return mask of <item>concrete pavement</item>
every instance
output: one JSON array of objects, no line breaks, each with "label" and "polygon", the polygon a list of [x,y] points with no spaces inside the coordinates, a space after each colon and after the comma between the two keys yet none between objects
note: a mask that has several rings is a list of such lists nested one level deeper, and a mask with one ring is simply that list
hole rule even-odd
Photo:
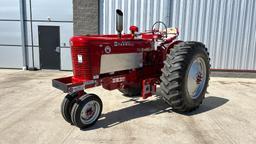
[{"label": "concrete pavement", "polygon": [[241,143],[252,144],[256,143],[256,79],[228,78],[211,78],[207,96],[204,102],[199,109],[189,114],[184,115],[173,112],[163,101],[153,97],[146,100],[124,97],[118,90],[108,91],[100,87],[87,90],[102,97],[103,105],[103,115],[95,125],[87,129],[81,130],[65,122],[60,113],[60,104],[65,94],[51,86],[51,79],[70,75],[73,73],[58,71],[38,71],[34,72],[30,71],[10,70],[1,69],[0,74],[0,144],[70,144],[83,144],[106,143],[117,144],[122,143],[126,144],[139,143],[153,143],[164,144],[171,143],[176,144],[180,143],[197,144],[214,143],[218,144],[237,143]]}]

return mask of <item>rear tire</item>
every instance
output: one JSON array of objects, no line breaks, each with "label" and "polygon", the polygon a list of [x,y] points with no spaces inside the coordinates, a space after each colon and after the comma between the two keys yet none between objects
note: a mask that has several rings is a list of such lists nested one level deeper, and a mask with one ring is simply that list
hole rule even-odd
[{"label": "rear tire", "polygon": [[71,119],[73,124],[80,128],[85,128],[90,126],[96,123],[96,122],[100,116],[102,111],[102,102],[100,98],[97,95],[93,94],[86,94],[82,96],[81,96],[73,106],[72,108],[71,115]]},{"label": "rear tire", "polygon": [[167,102],[172,107],[174,111],[181,112],[189,112],[199,107],[203,100],[204,99],[209,80],[210,67],[209,60],[209,54],[207,50],[203,44],[198,42],[183,42],[173,47],[172,51],[167,56],[164,62],[164,66],[162,69],[162,76],[160,77],[161,81],[160,87],[161,91],[161,98]]}]

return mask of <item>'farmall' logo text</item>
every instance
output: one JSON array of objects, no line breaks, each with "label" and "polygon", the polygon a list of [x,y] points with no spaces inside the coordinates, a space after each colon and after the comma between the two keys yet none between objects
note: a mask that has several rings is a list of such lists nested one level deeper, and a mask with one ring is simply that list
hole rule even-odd
[{"label": "'farmall' logo text", "polygon": [[133,46],[133,45],[130,41],[126,41],[116,42],[115,40],[114,45],[115,46]]}]

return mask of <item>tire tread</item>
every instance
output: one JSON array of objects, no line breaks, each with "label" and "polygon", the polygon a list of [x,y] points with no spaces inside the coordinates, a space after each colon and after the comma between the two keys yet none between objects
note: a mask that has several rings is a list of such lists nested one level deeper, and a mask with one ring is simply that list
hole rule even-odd
[{"label": "tire tread", "polygon": [[[195,49],[201,49],[205,52],[206,56],[207,54],[208,62],[205,64],[210,66],[209,62],[210,60],[208,51],[204,44],[197,42],[190,41],[188,42],[183,42],[176,45],[174,47],[167,56],[165,61],[164,62],[164,66],[161,70],[162,72],[162,76],[160,77],[161,83],[160,82],[161,97],[162,99],[172,106],[175,111],[180,112],[189,112],[199,107],[197,106],[199,105],[193,106],[187,104],[182,95],[182,80],[184,79],[186,71],[186,67],[188,62],[188,58],[192,56]],[[207,81],[206,86],[208,86],[209,77],[208,76]]]}]

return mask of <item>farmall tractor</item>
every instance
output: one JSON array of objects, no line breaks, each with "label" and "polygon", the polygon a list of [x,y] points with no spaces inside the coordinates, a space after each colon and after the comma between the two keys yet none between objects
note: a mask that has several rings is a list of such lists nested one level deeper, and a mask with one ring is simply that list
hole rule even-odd
[{"label": "farmall tractor", "polygon": [[[107,35],[85,35],[72,37],[70,41],[71,47],[73,70],[73,76],[69,77],[60,78],[52,80],[52,85],[67,94],[64,99],[61,106],[61,111],[63,116],[66,121],[80,128],[84,128],[92,125],[97,121],[101,114],[102,110],[102,102],[99,96],[85,92],[86,89],[102,85],[103,89],[112,90],[117,89],[125,95],[130,96],[136,96],[141,95],[143,99],[155,94],[157,85],[160,85],[159,90],[160,92],[159,97],[171,106],[174,111],[181,112],[189,112],[199,107],[203,100],[208,86],[210,65],[209,62],[209,54],[204,44],[197,42],[187,42],[175,40],[178,37],[179,33],[177,28],[167,28],[163,22],[158,21],[153,25],[151,30],[143,33],[138,33],[138,27],[134,26],[130,26],[130,34],[122,34],[123,26],[123,14],[121,10],[116,10],[116,29],[119,34]],[[159,24],[164,25],[160,31]]]}]

